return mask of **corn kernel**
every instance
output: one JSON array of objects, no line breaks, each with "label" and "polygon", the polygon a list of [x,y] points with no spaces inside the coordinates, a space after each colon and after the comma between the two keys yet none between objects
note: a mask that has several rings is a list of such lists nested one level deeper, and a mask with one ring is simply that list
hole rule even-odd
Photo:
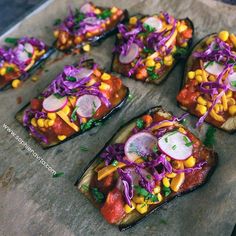
[{"label": "corn kernel", "polygon": [[188,78],[190,79],[194,79],[195,75],[195,72],[193,71],[189,71],[188,74]]},{"label": "corn kernel", "polygon": [[131,207],[127,204],[126,203],[124,209],[127,214],[131,212],[135,209],[136,205],[132,200],[131,203]]},{"label": "corn kernel", "polygon": [[65,106],[62,110],[67,116],[70,112],[70,107],[69,106]]},{"label": "corn kernel", "polygon": [[52,112],[48,113],[47,112],[47,117],[52,120],[55,120],[56,118],[56,113],[50,113]]},{"label": "corn kernel", "polygon": [[196,160],[197,159],[192,156],[190,157],[186,160],[184,162],[184,166],[188,168],[193,168],[191,167],[195,166]]},{"label": "corn kernel", "polygon": [[166,156],[166,160],[170,162],[171,160],[172,159],[168,156]]},{"label": "corn kernel", "polygon": [[222,117],[224,116],[219,115],[213,110],[210,111],[210,116],[217,121],[222,122],[224,122],[226,120]]},{"label": "corn kernel", "polygon": [[94,13],[98,15],[99,14],[101,14],[101,10],[98,8],[97,7],[94,11]]},{"label": "corn kernel", "polygon": [[46,119],[44,123],[45,128],[48,128],[49,127],[48,124],[49,119]]},{"label": "corn kernel", "polygon": [[59,31],[57,30],[56,29],[53,33],[55,38],[57,38],[59,35]]},{"label": "corn kernel", "polygon": [[231,98],[228,98],[227,102],[229,106],[235,105],[236,103],[235,99]]},{"label": "corn kernel", "polygon": [[160,194],[162,193],[159,193],[157,194],[158,202],[161,202],[163,199],[162,195]]},{"label": "corn kernel", "polygon": [[197,111],[202,115],[204,115],[207,111],[207,107],[203,105],[199,104],[197,104],[196,108],[196,112]]},{"label": "corn kernel", "polygon": [[173,160],[172,165],[175,169],[179,169],[181,166],[181,162],[179,161],[174,161]]},{"label": "corn kernel", "polygon": [[77,38],[76,36],[74,40],[75,44],[77,44],[81,43],[82,39],[80,36],[77,36]]},{"label": "corn kernel", "polygon": [[172,172],[173,173],[168,173],[167,172],[166,177],[170,178],[174,178],[176,175],[176,173]]},{"label": "corn kernel", "polygon": [[147,67],[154,67],[155,65],[155,61],[152,59],[148,59],[145,64]]},{"label": "corn kernel", "polygon": [[186,132],[184,128],[181,127],[177,130],[181,133],[186,134]]},{"label": "corn kernel", "polygon": [[216,77],[214,75],[210,75],[208,78],[209,81],[215,82],[216,81]]},{"label": "corn kernel", "polygon": [[136,206],[136,209],[139,213],[144,214],[148,211],[148,205],[145,203],[141,204],[137,204]]},{"label": "corn kernel", "polygon": [[107,84],[103,82],[101,82],[101,85],[99,87],[100,90],[109,90],[110,89],[110,85]]},{"label": "corn kernel", "polygon": [[207,101],[201,96],[200,95],[197,99],[197,102],[202,105],[207,105]]},{"label": "corn kernel", "polygon": [[177,27],[178,32],[180,33],[184,31],[188,28],[187,25],[181,24]]},{"label": "corn kernel", "polygon": [[168,188],[169,186],[170,188],[170,182],[168,178],[166,177],[165,176],[162,180],[163,185]]},{"label": "corn kernel", "polygon": [[186,48],[188,45],[187,41],[186,43],[185,41],[182,45],[181,43],[181,47]]},{"label": "corn kernel", "polygon": [[234,95],[233,94],[232,90],[228,90],[226,93],[226,97],[229,98],[230,98]]},{"label": "corn kernel", "polygon": [[103,73],[101,77],[102,80],[109,80],[111,77],[109,74],[105,73]]},{"label": "corn kernel", "polygon": [[142,196],[134,196],[132,200],[136,203],[139,204],[140,203],[144,203],[144,197]]},{"label": "corn kernel", "polygon": [[172,51],[170,52],[175,53],[177,49],[177,47],[176,46],[173,46]]},{"label": "corn kernel", "polygon": [[118,7],[112,7],[111,9],[111,13],[116,13],[118,9],[116,8]]},{"label": "corn kernel", "polygon": [[214,38],[213,37],[209,37],[206,41],[207,46],[208,45],[211,44]]},{"label": "corn kernel", "polygon": [[203,79],[201,75],[197,75],[196,78],[196,79],[200,84],[203,80]]},{"label": "corn kernel", "polygon": [[231,34],[230,34],[229,38],[230,36],[230,40],[233,44],[235,48],[236,46],[236,37],[233,33]]},{"label": "corn kernel", "polygon": [[61,141],[65,140],[67,137],[68,136],[62,135],[58,135],[57,138]]},{"label": "corn kernel", "polygon": [[236,116],[236,105],[233,105],[229,107],[229,111],[230,115],[234,116],[235,114]]},{"label": "corn kernel", "polygon": [[30,79],[35,82],[36,81],[39,79],[38,77],[34,76]]},{"label": "corn kernel", "polygon": [[155,194],[156,194],[160,193],[161,190],[160,186],[156,186],[153,191],[154,193]]},{"label": "corn kernel", "polygon": [[31,124],[35,127],[37,127],[37,122],[35,118],[32,118],[31,120]]},{"label": "corn kernel", "polygon": [[137,18],[135,17],[131,17],[129,21],[130,24],[135,25],[137,22]]},{"label": "corn kernel", "polygon": [[37,120],[37,123],[39,127],[44,127],[44,124],[45,120],[41,118]]},{"label": "corn kernel", "polygon": [[161,63],[157,62],[159,63],[156,63],[155,68],[157,70],[159,70],[161,67]]},{"label": "corn kernel", "polygon": [[195,72],[196,75],[202,75],[202,70],[201,69],[197,69]]},{"label": "corn kernel", "polygon": [[0,70],[0,75],[3,76],[6,74],[6,68],[4,67],[3,66]]},{"label": "corn kernel", "polygon": [[87,44],[83,46],[83,50],[86,52],[89,52],[91,48],[89,44]]},{"label": "corn kernel", "polygon": [[171,65],[173,63],[173,59],[172,55],[167,55],[169,56],[165,56],[164,59],[164,64],[167,65]]},{"label": "corn kernel", "polygon": [[221,31],[220,33],[219,31],[218,37],[223,41],[227,41],[229,36],[229,32],[227,31]]},{"label": "corn kernel", "polygon": [[19,79],[16,79],[12,81],[12,87],[14,88],[18,88],[20,86],[21,82]]},{"label": "corn kernel", "polygon": [[56,120],[48,120],[48,122],[47,122],[49,127],[54,125],[55,121]]}]

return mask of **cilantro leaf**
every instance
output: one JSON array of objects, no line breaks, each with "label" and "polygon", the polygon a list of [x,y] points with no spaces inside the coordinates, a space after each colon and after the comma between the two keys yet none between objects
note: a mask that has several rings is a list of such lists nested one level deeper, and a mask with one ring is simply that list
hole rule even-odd
[{"label": "cilantro leaf", "polygon": [[144,126],[144,121],[141,119],[137,119],[136,122],[136,126],[140,129],[142,129]]}]

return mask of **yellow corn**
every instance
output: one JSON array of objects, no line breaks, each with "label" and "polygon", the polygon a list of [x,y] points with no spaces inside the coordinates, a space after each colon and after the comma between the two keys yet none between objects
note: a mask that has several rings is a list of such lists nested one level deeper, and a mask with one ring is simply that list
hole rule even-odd
[{"label": "yellow corn", "polygon": [[188,168],[190,168],[194,166],[196,162],[196,158],[195,158],[192,156],[190,157],[186,160],[184,162],[184,166]]},{"label": "yellow corn", "polygon": [[102,80],[108,80],[112,77],[107,73],[103,73],[101,77]]},{"label": "yellow corn", "polygon": [[148,59],[145,64],[147,67],[151,67],[155,66],[155,61],[152,59]]},{"label": "yellow corn", "polygon": [[172,165],[175,169],[180,169],[181,166],[181,162],[179,161],[174,161],[173,160]]},{"label": "yellow corn", "polygon": [[155,68],[157,70],[159,70],[161,67],[161,63],[157,62],[159,63],[156,63]]},{"label": "yellow corn", "polygon": [[197,75],[196,78],[196,79],[200,84],[203,80],[203,79],[201,75]]},{"label": "yellow corn", "polygon": [[197,69],[195,72],[196,75],[202,75],[202,70],[201,69]]},{"label": "yellow corn", "polygon": [[223,41],[227,41],[229,37],[229,32],[227,31],[221,31],[220,33],[219,31],[218,37]]},{"label": "yellow corn", "polygon": [[143,203],[144,203],[144,197],[142,196],[136,196],[138,195],[134,196],[132,200],[136,203],[138,204]]},{"label": "yellow corn", "polygon": [[233,44],[236,49],[236,37],[232,32],[232,35],[231,33],[229,37],[230,39],[230,40]]},{"label": "yellow corn", "polygon": [[197,102],[202,105],[206,106],[207,105],[207,101],[201,96],[200,95],[197,99]]},{"label": "yellow corn", "polygon": [[32,118],[31,120],[31,124],[35,127],[37,127],[37,122],[35,118]]},{"label": "yellow corn", "polygon": [[172,51],[170,52],[175,53],[177,49],[177,47],[176,46],[173,46]]},{"label": "yellow corn", "polygon": [[65,140],[67,137],[66,135],[58,135],[57,138],[61,141]]},{"label": "yellow corn", "polygon": [[3,66],[0,70],[0,75],[3,76],[6,74],[6,68],[4,67]]},{"label": "yellow corn", "polygon": [[210,108],[212,106],[212,102],[208,101],[207,102],[207,108]]},{"label": "yellow corn", "polygon": [[177,27],[178,32],[180,33],[184,31],[188,28],[187,25],[181,24]]},{"label": "yellow corn", "polygon": [[170,188],[170,180],[166,177],[165,176],[162,180],[163,185],[168,188],[169,186]]},{"label": "yellow corn", "polygon": [[87,84],[86,82],[86,86],[89,87],[96,83],[96,80],[92,78],[91,78]]},{"label": "yellow corn", "polygon": [[195,72],[193,71],[189,71],[188,74],[188,78],[190,79],[194,79],[195,75]]},{"label": "yellow corn", "polygon": [[188,45],[188,44],[189,43],[185,42],[179,46],[186,48]]},{"label": "yellow corn", "polygon": [[160,193],[161,190],[160,186],[156,186],[153,191],[154,193],[155,194],[156,194]]},{"label": "yellow corn", "polygon": [[223,122],[225,121],[223,117],[219,115],[213,110],[211,110],[210,114],[212,118],[214,118],[216,121]]},{"label": "yellow corn", "polygon": [[41,118],[37,120],[37,123],[39,127],[44,127],[44,124],[45,120]]},{"label": "yellow corn", "polygon": [[186,132],[184,128],[182,127],[181,127],[177,130],[181,133],[186,134]]},{"label": "yellow corn", "polygon": [[47,124],[48,124],[49,127],[54,125],[55,121],[56,120],[48,120]]},{"label": "yellow corn", "polygon": [[235,105],[236,103],[235,99],[231,98],[228,98],[227,102],[229,106]]},{"label": "yellow corn", "polygon": [[159,193],[157,194],[158,202],[161,202],[163,199],[162,195],[160,194],[162,193]]},{"label": "yellow corn", "polygon": [[207,107],[203,105],[199,104],[197,104],[196,108],[196,112],[197,111],[202,115],[204,115],[207,111]]},{"label": "yellow corn", "polygon": [[20,86],[21,82],[19,79],[16,79],[12,81],[12,87],[14,88],[18,88]]},{"label": "yellow corn", "polygon": [[174,178],[176,175],[176,173],[172,172],[173,173],[168,173],[167,172],[166,177],[170,178]]},{"label": "yellow corn", "polygon": [[124,209],[127,214],[131,212],[135,209],[136,205],[132,200],[131,203],[131,207],[127,204],[126,203]]},{"label": "yellow corn", "polygon": [[109,90],[110,89],[110,85],[107,84],[103,82],[101,82],[101,85],[99,87],[100,90]]},{"label": "yellow corn", "polygon": [[62,110],[67,116],[70,112],[70,107],[69,106],[65,106]]},{"label": "yellow corn", "polygon": [[94,13],[98,15],[99,14],[101,14],[101,10],[98,8],[97,7],[94,11]]},{"label": "yellow corn", "polygon": [[86,52],[89,52],[91,48],[89,44],[87,44],[83,46],[83,50]]},{"label": "yellow corn", "polygon": [[166,160],[170,162],[171,160],[172,159],[168,156],[166,156]]},{"label": "yellow corn", "polygon": [[111,13],[116,13],[118,9],[116,8],[118,7],[112,7],[111,9]]},{"label": "yellow corn", "polygon": [[213,37],[209,37],[206,41],[207,46],[208,45],[211,44],[214,38]]},{"label": "yellow corn", "polygon": [[234,95],[233,94],[232,90],[228,90],[226,93],[226,98],[230,98]]},{"label": "yellow corn", "polygon": [[141,204],[137,204],[136,206],[136,209],[139,213],[144,214],[148,211],[148,205],[145,203]]},{"label": "yellow corn", "polygon": [[[170,187],[173,191],[177,192],[183,183],[185,179],[185,173],[179,173],[181,174],[177,174],[171,181],[171,183]],[[183,162],[179,162],[179,167],[180,165],[179,169],[184,169],[184,165]]]},{"label": "yellow corn", "polygon": [[55,38],[57,38],[59,34],[59,31],[58,30],[54,30],[54,32],[53,33]]},{"label": "yellow corn", "polygon": [[228,106],[227,102],[226,95],[224,94],[221,99],[222,100],[223,110],[226,111],[228,110]]},{"label": "yellow corn", "polygon": [[55,120],[56,118],[56,113],[47,113],[47,117],[52,120]]},{"label": "yellow corn", "polygon": [[169,66],[173,64],[173,59],[172,55],[168,55],[170,56],[165,56],[164,59],[164,65],[165,65]]},{"label": "yellow corn", "polygon": [[210,75],[208,78],[208,80],[214,82],[216,79],[217,78],[213,75]]},{"label": "yellow corn", "polygon": [[229,107],[229,111],[230,115],[234,116],[235,114],[236,116],[236,105],[233,105]]},{"label": "yellow corn", "polygon": [[36,81],[39,79],[38,77],[34,76],[30,79],[35,82]]},{"label": "yellow corn", "polygon": [[208,82],[206,73],[203,69],[202,74],[203,82]]},{"label": "yellow corn", "polygon": [[80,36],[77,36],[77,38],[76,36],[74,40],[75,44],[77,44],[81,43],[82,39]]},{"label": "yellow corn", "polygon": [[137,18],[135,17],[131,17],[129,21],[129,22],[131,25],[135,25],[137,22]]}]

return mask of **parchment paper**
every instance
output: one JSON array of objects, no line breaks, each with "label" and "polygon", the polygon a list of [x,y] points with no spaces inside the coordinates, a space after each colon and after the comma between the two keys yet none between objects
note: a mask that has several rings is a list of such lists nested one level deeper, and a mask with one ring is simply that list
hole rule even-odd
[{"label": "parchment paper", "polygon": [[[0,94],[0,176],[0,235],[120,235],[117,228],[109,225],[105,222],[100,214],[77,189],[73,186],[78,175],[80,175],[87,164],[117,130],[120,125],[155,105],[162,105],[166,109],[179,115],[184,112],[177,107],[175,98],[178,92],[182,78],[183,64],[179,64],[164,83],[159,86],[137,82],[123,77],[124,84],[128,85],[134,98],[125,107],[102,126],[52,149],[44,151],[30,138],[25,130],[15,121],[14,116],[17,111],[44,88],[61,70],[63,65],[75,62],[80,56],[68,56],[53,63],[51,58],[38,76],[39,80],[35,83],[30,79],[20,88],[16,90],[9,90]],[[218,167],[208,184],[192,193],[175,200],[155,213],[146,220],[135,227],[123,233],[125,235],[215,235],[230,235],[236,221],[236,175],[235,171],[236,161],[235,135],[230,135],[217,129],[215,148],[220,158]],[[236,6],[232,6],[210,0],[191,0],[179,1],[170,0],[154,1],[101,0],[93,2],[103,6],[116,6],[129,9],[131,15],[136,13],[151,14],[164,10],[179,18],[190,17],[194,23],[195,29],[195,42],[206,34],[225,29],[236,33]],[[26,35],[40,37],[49,43],[53,41],[51,28],[53,20],[66,15],[67,1],[57,0],[49,1],[1,37],[1,43],[6,35],[11,37]],[[52,178],[51,174],[32,156],[1,126],[5,123],[57,171],[62,171],[66,174],[59,178]],[[93,48],[89,55],[95,58],[102,65],[108,69],[111,61],[111,52],[115,38],[111,37],[104,42],[98,48]],[[189,115],[188,123],[194,133],[203,138],[208,125],[204,124],[200,131],[193,128],[197,119]],[[80,6],[82,1],[71,1],[72,6]],[[89,148],[88,152],[81,152],[80,146]],[[17,104],[17,99],[22,98],[22,104]],[[61,57],[60,52],[53,56]],[[10,174],[5,177],[7,170]]]}]

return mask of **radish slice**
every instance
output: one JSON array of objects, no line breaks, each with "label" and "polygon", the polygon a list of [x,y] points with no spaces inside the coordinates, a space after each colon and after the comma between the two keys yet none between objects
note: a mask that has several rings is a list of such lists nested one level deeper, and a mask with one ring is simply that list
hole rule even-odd
[{"label": "radish slice", "polygon": [[25,51],[20,51],[18,52],[17,53],[17,57],[20,62],[26,63],[30,61],[30,58],[27,52]]},{"label": "radish slice", "polygon": [[30,62],[31,60],[31,56],[29,54],[33,55],[32,54],[34,53],[34,49],[32,45],[29,43],[25,43],[24,45],[20,45],[24,48],[18,48],[17,53],[17,57],[19,61],[24,63],[26,64]]},{"label": "radish slice", "polygon": [[77,114],[82,117],[92,117],[94,113],[98,110],[101,105],[101,101],[98,96],[92,95],[87,95],[87,94],[78,98],[76,103],[77,109]]},{"label": "radish slice", "polygon": [[146,156],[150,155],[153,151],[153,148],[157,146],[157,138],[151,134],[146,132],[140,132],[136,134],[135,134],[132,136],[126,141],[124,149],[126,157],[131,161],[133,162],[141,156]]},{"label": "radish slice", "polygon": [[162,136],[158,141],[158,145],[160,150],[167,155],[172,158],[178,160],[184,160],[188,158],[192,155],[193,150],[193,146],[191,140],[185,135],[177,131],[178,132],[174,131],[173,132],[169,132]]},{"label": "radish slice", "polygon": [[24,46],[24,50],[28,52],[29,53],[33,54],[34,50],[33,46],[29,43],[25,43]]},{"label": "radish slice", "polygon": [[86,77],[89,77],[93,72],[93,70],[86,68],[81,68],[79,73],[74,76],[78,79],[81,79]]},{"label": "radish slice", "polygon": [[85,4],[81,6],[80,11],[81,12],[85,14],[88,13],[92,11],[92,7],[90,3],[85,3]]},{"label": "radish slice", "polygon": [[207,73],[208,72],[210,74],[212,74],[216,76],[219,76],[222,71],[223,71],[224,67],[225,66],[218,64],[220,63],[214,62],[212,62],[212,63],[208,61],[203,63],[204,65],[204,67]]},{"label": "radish slice", "polygon": [[53,94],[51,95],[45,99],[44,98],[43,105],[42,103],[44,109],[48,112],[55,112],[63,108],[64,108],[68,101],[67,97],[58,98]]},{"label": "radish slice", "polygon": [[235,72],[233,73],[228,76],[228,80],[230,85],[230,88],[232,91],[236,91],[236,73]]},{"label": "radish slice", "polygon": [[156,32],[162,31],[161,30],[163,26],[162,21],[159,19],[155,17],[151,17],[147,18],[144,22],[144,24],[151,26],[153,29],[154,27]]},{"label": "radish slice", "polygon": [[128,55],[121,55],[120,53],[119,60],[122,64],[128,64],[130,63],[138,56],[139,52],[139,47],[136,43],[132,43],[130,46],[130,48],[127,54]]}]

